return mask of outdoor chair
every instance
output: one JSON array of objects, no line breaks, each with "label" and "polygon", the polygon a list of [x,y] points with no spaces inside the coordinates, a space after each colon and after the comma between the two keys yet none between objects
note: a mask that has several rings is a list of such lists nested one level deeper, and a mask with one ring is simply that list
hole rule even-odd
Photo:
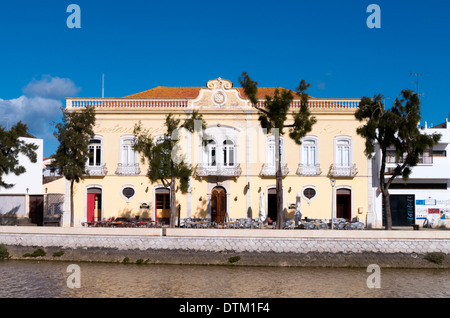
[{"label": "outdoor chair", "polygon": [[288,220],[284,222],[284,224],[283,228],[286,229],[293,229],[295,226],[295,224],[293,220]]},{"label": "outdoor chair", "polygon": [[193,221],[192,220],[189,216],[188,218],[185,218],[184,221],[184,227],[187,228],[191,228],[191,224],[189,224]]}]

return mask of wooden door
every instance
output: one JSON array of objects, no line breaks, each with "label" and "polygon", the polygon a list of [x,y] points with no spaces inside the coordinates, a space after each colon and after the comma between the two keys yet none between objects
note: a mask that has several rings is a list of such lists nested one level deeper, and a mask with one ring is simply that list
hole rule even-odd
[{"label": "wooden door", "polygon": [[43,223],[44,200],[42,195],[30,195],[29,198],[29,217],[32,224],[35,224],[42,227]]},{"label": "wooden door", "polygon": [[221,223],[225,222],[226,218],[226,191],[224,188],[220,187],[216,187],[212,190],[211,195],[211,220],[217,223]]},{"label": "wooden door", "polygon": [[169,224],[170,222],[170,190],[168,189],[157,189],[155,195],[155,200],[156,204],[155,207],[155,221],[159,221],[160,223]]}]

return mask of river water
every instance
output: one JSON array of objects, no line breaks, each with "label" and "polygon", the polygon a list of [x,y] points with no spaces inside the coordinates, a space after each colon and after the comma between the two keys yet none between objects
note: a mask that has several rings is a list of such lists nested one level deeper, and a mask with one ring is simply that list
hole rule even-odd
[{"label": "river water", "polygon": [[6,260],[0,262],[0,298],[138,298],[324,298],[450,298],[450,269],[380,269],[376,278],[370,278],[371,283],[377,281],[379,285],[368,284],[368,278],[376,272],[361,268],[321,268],[263,267],[176,265],[90,263],[79,263],[74,271],[71,263],[63,262]]}]

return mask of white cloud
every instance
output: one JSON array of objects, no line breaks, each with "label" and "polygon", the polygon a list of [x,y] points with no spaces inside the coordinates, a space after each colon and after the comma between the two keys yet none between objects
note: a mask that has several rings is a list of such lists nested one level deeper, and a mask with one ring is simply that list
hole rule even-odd
[{"label": "white cloud", "polygon": [[35,79],[31,82],[23,89],[23,93],[27,96],[32,97],[41,97],[53,99],[62,99],[68,97],[72,97],[76,95],[80,90],[73,82],[73,81],[67,78],[53,77],[46,75],[39,80]]},{"label": "white cloud", "polygon": [[23,90],[24,95],[17,98],[8,100],[0,99],[0,125],[9,128],[19,121],[26,123],[31,134],[44,140],[44,147],[47,142],[54,144],[55,140],[53,134],[54,128],[53,124],[61,119],[62,114],[60,109],[63,105],[63,98],[75,96],[80,90],[71,79],[47,76],[43,76],[42,80],[32,80]]},{"label": "white cloud", "polygon": [[43,132],[48,124],[50,122],[57,119],[61,113],[60,108],[62,105],[61,101],[53,99],[38,97],[32,97],[22,96],[16,99],[4,100],[0,99],[0,118],[2,118],[2,125],[9,127],[19,121],[21,121],[27,124],[31,132]]}]

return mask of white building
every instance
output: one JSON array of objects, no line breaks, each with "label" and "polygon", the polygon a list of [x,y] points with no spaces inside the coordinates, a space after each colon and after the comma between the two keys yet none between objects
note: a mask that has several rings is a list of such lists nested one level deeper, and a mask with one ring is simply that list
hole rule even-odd
[{"label": "white building", "polygon": [[43,220],[43,211],[44,203],[42,192],[43,179],[42,175],[43,163],[43,140],[29,136],[19,138],[29,144],[34,144],[38,146],[36,162],[34,163],[25,155],[19,153],[18,160],[19,164],[25,167],[26,171],[18,176],[12,173],[2,176],[4,181],[9,184],[13,184],[13,187],[6,189],[0,186],[0,225],[22,225],[37,224],[41,225]]},{"label": "white building", "polygon": [[19,138],[29,144],[35,144],[39,147],[36,151],[37,156],[37,160],[35,163],[31,162],[29,158],[23,154],[19,154],[18,158],[19,164],[25,167],[26,172],[17,176],[12,173],[3,176],[6,183],[15,185],[12,188],[6,189],[0,187],[0,194],[42,194],[42,186],[43,182],[42,178],[43,166],[43,139],[40,139],[32,137],[21,137]]},{"label": "white building", "polygon": [[[393,226],[405,226],[416,224],[420,226],[443,227],[450,227],[450,126],[447,119],[445,123],[432,127],[421,127],[422,133],[430,135],[434,133],[441,134],[440,142],[431,149],[425,152],[419,164],[413,168],[410,177],[406,183],[401,177],[397,177],[389,188]],[[378,152],[371,161],[373,174],[372,187],[369,195],[372,199],[372,205],[371,222],[373,227],[384,227],[383,197],[379,189],[379,183],[380,156]],[[385,175],[390,177],[389,171],[397,166],[394,150],[388,155]]]}]

